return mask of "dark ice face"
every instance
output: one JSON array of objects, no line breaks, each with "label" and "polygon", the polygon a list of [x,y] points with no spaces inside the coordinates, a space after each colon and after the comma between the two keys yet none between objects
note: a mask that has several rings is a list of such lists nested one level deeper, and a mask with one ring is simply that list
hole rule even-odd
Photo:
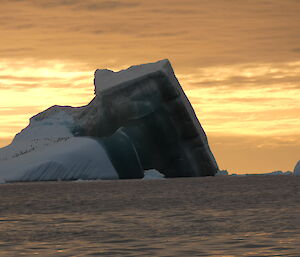
[{"label": "dark ice face", "polygon": [[[99,139],[107,149],[111,158],[112,162],[118,171],[121,178],[138,178],[142,176],[138,167],[141,166],[142,170],[151,169],[156,169],[163,173],[168,177],[181,177],[214,175],[218,168],[211,152],[208,146],[206,136],[189,102],[176,78],[172,81],[162,72],[158,71],[109,89],[99,92],[94,101],[94,105],[101,106],[102,115],[97,124],[100,124],[91,128],[86,128],[86,135],[101,138],[106,137],[106,140]],[[132,170],[122,167],[128,165],[134,167]],[[127,154],[128,162],[124,161]],[[120,139],[126,135],[127,139]],[[131,153],[135,152],[136,156]]]},{"label": "dark ice face", "polygon": [[98,142],[102,145],[106,152],[119,176],[120,179],[125,179],[144,178],[144,170],[141,164],[139,156],[135,147],[132,143],[132,140],[128,136],[121,128],[115,132],[112,136],[98,139]]}]

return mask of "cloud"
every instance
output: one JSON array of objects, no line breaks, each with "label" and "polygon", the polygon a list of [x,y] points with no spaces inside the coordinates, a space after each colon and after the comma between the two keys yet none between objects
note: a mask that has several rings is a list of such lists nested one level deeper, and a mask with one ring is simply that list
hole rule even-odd
[{"label": "cloud", "polygon": [[70,62],[60,60],[44,61],[37,61],[32,59],[24,60],[12,60],[0,59],[0,90],[29,90],[35,88],[78,88],[85,88],[93,86],[93,71],[86,68],[85,64],[79,63],[75,64]]},{"label": "cloud", "polygon": [[193,88],[202,87],[219,87],[238,88],[242,88],[246,89],[250,87],[268,87],[275,84],[280,85],[283,89],[286,85],[288,89],[289,88],[300,88],[299,76],[290,76],[278,77],[260,76],[253,78],[249,78],[241,76],[233,76],[223,80],[215,80],[212,78],[211,80],[197,81],[197,80],[189,82],[188,85]]},{"label": "cloud", "polygon": [[187,74],[179,74],[179,79],[196,112],[206,131],[214,133],[221,133],[225,131],[235,134],[248,135],[279,135],[299,132],[300,122],[299,118],[300,112],[300,102],[299,80],[300,62],[292,62],[290,63],[261,63],[233,65],[210,67],[196,69],[195,73]]},{"label": "cloud", "polygon": [[245,88],[246,89],[256,87],[269,87],[273,85],[280,85],[281,89],[285,86],[298,88],[300,85],[300,62],[277,63],[255,63],[232,65],[198,68],[195,73],[187,74],[179,74],[179,78],[186,84],[188,88],[209,87]]},{"label": "cloud", "polygon": [[28,51],[32,51],[35,49],[31,48],[27,47],[28,48],[20,48],[14,47],[16,48],[5,48],[0,50],[0,53],[4,53],[8,54],[7,53],[11,54],[16,53],[16,54],[23,53]]},{"label": "cloud", "polygon": [[200,104],[204,102],[202,101],[219,101],[220,104],[229,103],[238,103],[242,104],[244,103],[255,104],[273,102],[290,102],[291,98],[287,97],[271,97],[271,94],[269,97],[265,97],[264,95],[261,97],[242,97],[244,96],[238,97],[229,97],[232,95],[227,95],[229,96],[219,99],[221,98],[217,98],[217,99],[212,96],[210,98],[206,97],[204,98],[206,99],[201,99],[201,97],[196,97],[190,96],[189,99],[191,101],[195,104]]},{"label": "cloud", "polygon": [[[5,3],[14,2],[15,5],[22,4],[29,5],[41,8],[53,8],[70,7],[75,8],[82,11],[83,9],[87,10],[91,11],[100,10],[114,10],[122,8],[128,8],[138,6],[139,4],[138,2],[130,1],[131,2],[126,1],[108,0],[87,0],[83,1],[77,0],[50,0],[46,1],[32,0],[14,0],[10,1],[1,1]],[[78,9],[78,8],[82,8],[82,9]]]},{"label": "cloud", "polygon": [[30,0],[1,0],[0,3],[4,4],[11,3],[16,6],[19,4],[38,5],[46,7],[67,6],[72,5],[73,5],[81,1],[77,0],[50,0],[46,1]]},{"label": "cloud", "polygon": [[132,2],[113,1],[88,1],[79,5],[79,7],[89,11],[106,10],[114,10],[126,8],[130,8],[139,6],[139,4],[140,3],[131,1]]},{"label": "cloud", "polygon": [[[168,57],[182,70],[186,71],[196,66],[221,65],[231,63],[280,61],[285,62],[296,59],[295,53],[289,49],[296,49],[299,45],[299,24],[297,20],[299,7],[289,1],[279,4],[275,1],[268,9],[262,1],[253,4],[247,3],[238,6],[234,1],[174,1],[97,1],[93,0],[81,1],[77,0],[67,1],[50,0],[42,1],[32,0],[24,1],[2,1],[1,9],[4,17],[0,18],[0,29],[3,33],[0,46],[1,56],[10,58],[13,53],[3,50],[9,46],[15,48],[24,48],[24,51],[14,52],[12,56],[21,58],[34,56],[39,59],[58,58],[77,60],[84,60],[92,65],[100,60],[105,63],[106,59],[115,58],[122,65],[131,64]],[[285,15],[279,19],[278,15],[282,13],[283,8]],[[257,37],[266,37],[258,41]]]},{"label": "cloud", "polygon": [[152,31],[150,32],[138,32],[140,33],[136,34],[136,37],[149,38],[160,38],[173,37],[175,41],[176,39],[176,37],[189,33],[188,32],[187,30],[177,30],[179,31],[167,32]]},{"label": "cloud", "polygon": [[[29,82],[27,81],[32,82],[41,81],[45,79],[45,77],[33,77],[29,76],[23,77],[18,75],[16,70],[16,72],[15,76],[13,75],[0,75],[0,81],[3,80],[13,80],[22,81]],[[3,70],[2,73],[4,73]]]},{"label": "cloud", "polygon": [[37,88],[41,85],[38,83],[20,83],[14,82],[13,85],[4,84],[4,83],[0,81],[0,90],[16,90],[21,91],[28,90],[33,88]]},{"label": "cloud", "polygon": [[[20,107],[20,106],[13,107],[9,107],[1,106],[0,113],[0,115],[24,115],[24,112],[28,112],[28,111],[32,112],[36,112],[36,113],[41,111],[41,108],[36,106],[24,106]],[[11,126],[11,125],[7,128],[9,129]]]}]

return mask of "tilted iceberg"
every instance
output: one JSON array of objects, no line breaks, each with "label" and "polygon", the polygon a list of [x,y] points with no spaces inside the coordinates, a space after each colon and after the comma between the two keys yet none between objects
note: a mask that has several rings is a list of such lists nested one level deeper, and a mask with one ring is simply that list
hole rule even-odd
[{"label": "tilted iceberg", "polygon": [[0,180],[9,181],[64,180],[89,179],[143,178],[145,170],[154,169],[169,177],[212,176],[219,170],[214,157],[210,150],[206,135],[197,118],[191,105],[181,87],[168,60],[163,60],[159,62],[129,67],[131,68],[117,72],[109,70],[96,70],[94,82],[95,86],[95,98],[87,105],[82,107],[54,106],[38,114],[30,119],[30,124],[18,134],[10,145],[0,150]]}]

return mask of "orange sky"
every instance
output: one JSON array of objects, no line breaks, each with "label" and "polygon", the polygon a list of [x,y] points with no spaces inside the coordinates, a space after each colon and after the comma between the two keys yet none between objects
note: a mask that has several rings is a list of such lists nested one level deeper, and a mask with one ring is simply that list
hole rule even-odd
[{"label": "orange sky", "polygon": [[54,104],[79,106],[87,103],[93,98],[93,73],[96,68],[122,69],[131,65],[156,61],[167,57],[172,63],[176,74],[195,109],[199,119],[207,134],[213,152],[221,169],[227,169],[231,172],[240,173],[255,173],[279,170],[292,170],[300,155],[300,14],[300,0],[187,0],[183,1],[175,0],[143,1],[97,0],[0,0],[0,147],[8,144],[16,133],[26,126],[30,117]]}]

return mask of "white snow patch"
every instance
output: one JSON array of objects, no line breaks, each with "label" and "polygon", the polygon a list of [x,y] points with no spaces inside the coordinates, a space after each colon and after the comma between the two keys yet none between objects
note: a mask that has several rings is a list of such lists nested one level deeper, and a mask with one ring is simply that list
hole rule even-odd
[{"label": "white snow patch", "polygon": [[164,174],[163,174],[158,171],[154,169],[152,169],[144,171],[144,178],[143,178],[144,180],[159,179],[164,179],[165,175],[164,177]]},{"label": "white snow patch", "polygon": [[133,80],[146,75],[153,73],[157,71],[161,71],[167,74],[170,72],[171,68],[169,61],[166,59],[154,63],[150,63],[146,64],[131,66],[130,68],[116,72],[106,69],[97,69],[95,73],[95,79],[94,84],[95,82],[96,91],[102,91],[106,89],[111,88],[127,81]]},{"label": "white snow patch", "polygon": [[73,136],[71,131],[73,127],[74,129],[75,123],[72,117],[63,111],[60,111],[44,119],[38,120],[33,117],[30,121],[29,126],[24,129],[18,134],[14,137],[13,143],[18,143],[24,141],[28,141],[36,139],[55,138],[64,138]]},{"label": "white snow patch", "polygon": [[21,155],[29,153],[33,151],[41,150],[51,145],[67,140],[73,136],[71,132],[72,129],[75,125],[73,118],[64,111],[60,111],[50,117],[40,120],[36,120],[32,118],[29,125],[19,133],[16,135],[12,143],[6,147],[0,149],[0,162],[4,160],[9,160],[17,157]]}]

